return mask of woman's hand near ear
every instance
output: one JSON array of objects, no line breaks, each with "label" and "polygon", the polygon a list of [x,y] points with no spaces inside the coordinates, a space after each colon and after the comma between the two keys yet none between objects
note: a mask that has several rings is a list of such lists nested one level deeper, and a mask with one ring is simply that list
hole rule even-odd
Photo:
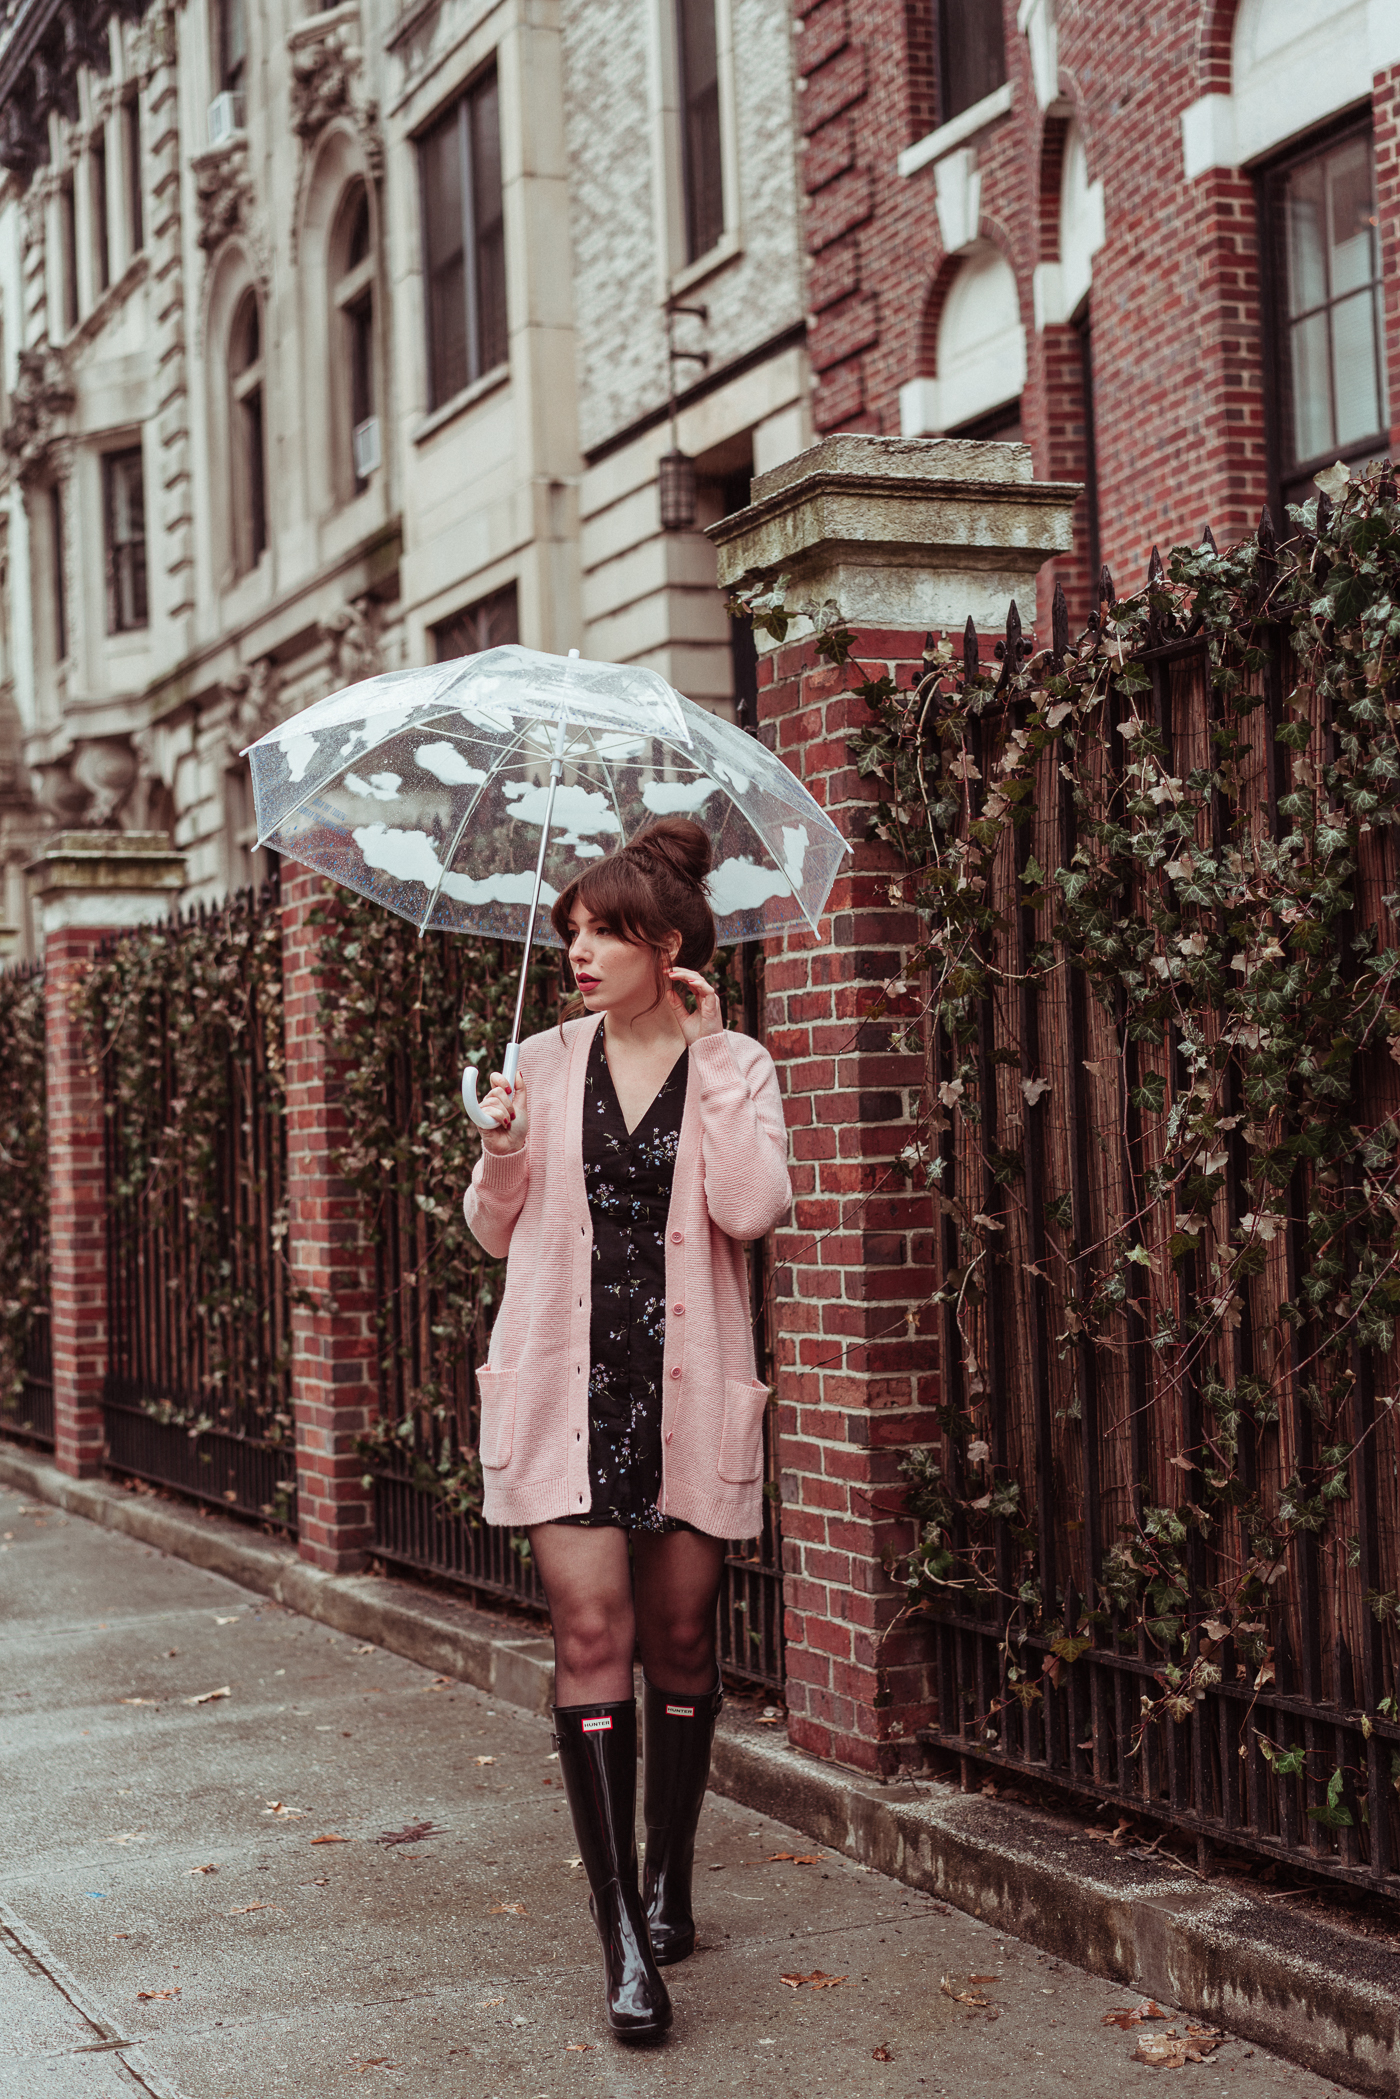
[{"label": "woman's hand near ear", "polygon": [[[702,975],[690,970],[673,966],[667,971],[671,982],[669,996],[672,1010],[679,1023],[688,1047],[704,1037],[723,1033],[723,1021],[718,994]],[[682,985],[694,994],[697,1004],[694,1015],[687,1012],[677,985]]]}]

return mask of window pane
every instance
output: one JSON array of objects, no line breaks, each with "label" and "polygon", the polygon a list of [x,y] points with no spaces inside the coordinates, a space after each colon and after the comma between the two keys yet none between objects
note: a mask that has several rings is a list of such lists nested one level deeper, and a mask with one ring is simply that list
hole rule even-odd
[{"label": "window pane", "polygon": [[220,0],[219,14],[220,36],[220,86],[224,89],[237,89],[242,87],[247,55],[247,25],[246,0]]},{"label": "window pane", "polygon": [[255,566],[267,545],[265,494],[263,410],[262,390],[260,386],[251,390],[240,404],[243,421],[248,497],[248,514],[250,566]]},{"label": "window pane", "polygon": [[1334,444],[1331,415],[1327,315],[1321,311],[1294,325],[1291,333],[1293,421],[1293,459],[1300,460],[1315,458]]},{"label": "window pane", "polygon": [[108,592],[108,628],[112,633],[145,627],[148,619],[146,554],[142,457],[139,447],[104,458]]},{"label": "window pane", "polygon": [[714,0],[677,0],[677,30],[683,122],[683,156],[688,262],[708,252],[720,239],[724,226],[719,89]]},{"label": "window pane", "polygon": [[1382,419],[1377,383],[1375,294],[1369,287],[1338,303],[1332,310],[1332,343],[1335,398],[1336,438],[1340,446],[1356,442],[1379,431]]},{"label": "window pane", "polygon": [[78,293],[76,215],[73,177],[71,173],[63,178],[59,191],[59,205],[61,234],[62,308],[65,331],[75,328],[78,321]]},{"label": "window pane", "polygon": [[133,93],[124,105],[126,137],[126,169],[128,189],[128,233],[130,254],[137,254],[144,246],[144,225],[139,102]]},{"label": "window pane", "polygon": [[467,331],[461,109],[459,104],[421,142],[419,154],[422,186],[429,368],[430,406],[437,407],[469,383]]},{"label": "window pane", "polygon": [[1375,208],[1373,203],[1369,141],[1360,139],[1349,142],[1327,158],[1331,291],[1334,298],[1371,283],[1376,274]]},{"label": "window pane", "polygon": [[516,585],[512,583],[456,613],[433,629],[436,661],[442,662],[519,640]]},{"label": "window pane", "polygon": [[1288,177],[1285,202],[1288,266],[1288,312],[1293,316],[1321,305],[1327,296],[1324,245],[1324,176],[1321,161],[1309,162]]},{"label": "window pane", "polygon": [[373,386],[373,313],[372,295],[367,293],[346,311],[349,344],[351,423],[356,427],[374,413]]},{"label": "window pane", "polygon": [[472,194],[476,259],[476,285],[479,340],[473,378],[505,361],[507,352],[503,203],[500,152],[498,83],[494,74],[471,95]]},{"label": "window pane", "polygon": [[92,191],[91,204],[94,226],[97,289],[105,292],[110,282],[110,256],[108,230],[108,200],[106,139],[100,132],[94,140],[91,153]]},{"label": "window pane", "polygon": [[1005,83],[1006,70],[1002,0],[937,0],[939,21],[939,116],[945,123]]}]

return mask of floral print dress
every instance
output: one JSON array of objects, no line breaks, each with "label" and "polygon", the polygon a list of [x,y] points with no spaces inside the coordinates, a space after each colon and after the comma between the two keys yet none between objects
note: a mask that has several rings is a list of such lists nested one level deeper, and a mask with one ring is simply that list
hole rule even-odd
[{"label": "floral print dress", "polygon": [[589,1451],[591,1507],[587,1514],[559,1520],[587,1526],[665,1533],[684,1527],[657,1509],[662,1482],[662,1382],[665,1323],[665,1231],[685,1101],[690,1058],[683,1052],[633,1132],[628,1132],[609,1069],[601,1024],[594,1034],[585,1079],[582,1146],[584,1175],[593,1228],[589,1400]]}]

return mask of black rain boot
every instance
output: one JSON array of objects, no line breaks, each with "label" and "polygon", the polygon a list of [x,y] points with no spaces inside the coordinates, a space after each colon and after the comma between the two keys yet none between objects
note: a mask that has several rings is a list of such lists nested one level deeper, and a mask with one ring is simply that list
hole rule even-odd
[{"label": "black rain boot", "polygon": [[638,1884],[635,1827],[637,1728],[635,1700],[620,1703],[553,1708],[562,1775],[582,1860],[591,1888],[590,1910],[602,1941],[605,1969],[605,2007],[610,2030],[619,2040],[631,2043],[657,2041],[672,2024],[672,2007],[654,1959]]},{"label": "black rain boot", "polygon": [[644,1678],[644,1816],[646,1843],[643,1893],[654,1954],[659,1966],[678,1963],[694,1951],[695,1931],[691,1908],[691,1887],[695,1834],[708,1780],[713,1733],[723,1703],[722,1684],[702,1696],[669,1694],[658,1689]]}]

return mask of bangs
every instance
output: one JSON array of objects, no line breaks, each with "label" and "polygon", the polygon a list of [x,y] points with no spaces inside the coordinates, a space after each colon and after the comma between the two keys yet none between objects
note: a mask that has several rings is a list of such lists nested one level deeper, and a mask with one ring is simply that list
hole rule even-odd
[{"label": "bangs", "polygon": [[566,947],[569,943],[568,917],[576,905],[583,907],[592,918],[610,921],[632,944],[657,945],[669,929],[659,924],[660,915],[649,883],[635,862],[616,852],[590,866],[557,900],[550,913],[554,929]]}]

